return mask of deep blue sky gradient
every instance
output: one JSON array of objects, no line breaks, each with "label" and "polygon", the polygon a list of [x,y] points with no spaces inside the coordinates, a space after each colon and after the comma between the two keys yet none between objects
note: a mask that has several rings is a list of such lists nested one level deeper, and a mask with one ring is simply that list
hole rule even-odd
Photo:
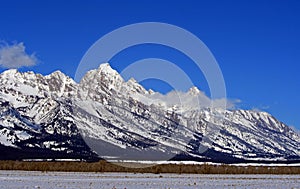
[{"label": "deep blue sky gradient", "polygon": [[[73,78],[78,65],[83,55],[90,46],[103,35],[119,27],[139,22],[164,22],[176,25],[190,31],[201,39],[213,53],[223,72],[226,84],[228,97],[241,100],[239,107],[249,109],[259,109],[269,112],[282,121],[300,129],[300,117],[299,113],[300,101],[299,97],[300,85],[300,1],[294,0],[260,0],[242,1],[238,0],[216,1],[161,1],[157,0],[147,1],[122,0],[92,1],[31,1],[1,0],[0,5],[0,39],[9,42],[24,42],[28,53],[35,53],[41,62],[33,67],[20,69],[24,70],[33,70],[43,74],[47,74],[55,70],[60,70]],[[206,82],[201,73],[193,72],[193,68],[188,59],[181,54],[159,46],[149,45],[134,47],[118,54],[111,62],[112,66],[118,70],[122,70],[127,65],[139,59],[153,57],[166,59],[185,66],[181,67],[190,74],[199,88],[209,95],[209,89]],[[152,87],[164,93],[171,89],[166,85],[152,85],[156,82],[143,82],[147,88]]]}]

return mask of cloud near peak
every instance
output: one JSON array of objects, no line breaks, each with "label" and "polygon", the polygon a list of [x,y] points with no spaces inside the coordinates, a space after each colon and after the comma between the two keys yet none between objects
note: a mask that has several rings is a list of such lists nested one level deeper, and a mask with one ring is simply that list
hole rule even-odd
[{"label": "cloud near peak", "polygon": [[33,52],[33,54],[27,54],[25,50],[26,49],[23,42],[18,43],[10,45],[4,42],[0,43],[0,67],[7,68],[16,68],[33,66],[37,64],[38,60]]}]

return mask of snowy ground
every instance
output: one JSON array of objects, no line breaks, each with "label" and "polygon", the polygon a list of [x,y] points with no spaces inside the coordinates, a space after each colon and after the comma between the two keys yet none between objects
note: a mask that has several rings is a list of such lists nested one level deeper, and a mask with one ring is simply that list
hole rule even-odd
[{"label": "snowy ground", "polygon": [[58,172],[38,172],[16,171],[0,171],[0,188],[7,189],[14,188],[48,188],[46,189],[55,188],[55,189],[62,188],[72,188],[76,189],[81,188],[97,188],[110,189],[114,188],[118,189],[147,188],[300,188],[300,175],[212,175],[174,174],[145,174],[123,173],[90,173]]}]

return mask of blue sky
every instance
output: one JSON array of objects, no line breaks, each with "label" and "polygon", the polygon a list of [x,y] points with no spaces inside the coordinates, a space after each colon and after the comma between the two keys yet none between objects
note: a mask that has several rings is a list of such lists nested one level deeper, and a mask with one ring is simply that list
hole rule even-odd
[{"label": "blue sky", "polygon": [[[163,22],[179,26],[193,33],[205,43],[214,55],[223,73],[227,90],[227,96],[232,99],[241,99],[239,107],[247,109],[259,109],[269,112],[282,121],[300,129],[300,117],[299,113],[300,101],[298,93],[300,89],[300,35],[300,2],[296,0],[282,0],[220,1],[160,1],[156,0],[150,1],[118,1],[114,0],[100,1],[29,1],[2,0],[0,8],[0,41],[9,45],[23,43],[23,47],[26,47],[26,53],[33,54],[40,61],[37,65],[19,69],[24,71],[31,70],[44,74],[48,74],[55,70],[60,70],[73,78],[78,65],[83,55],[94,42],[107,33],[122,26],[140,22]],[[120,71],[134,61],[145,58],[154,57],[169,60],[181,66],[192,78],[196,86],[209,95],[209,88],[203,76],[199,73],[194,72],[193,65],[188,58],[179,53],[158,45],[142,45],[127,49],[114,57],[111,61],[111,66]],[[146,88],[154,88],[164,93],[171,89],[165,84],[154,81],[144,82]],[[0,68],[1,72],[5,68]],[[31,65],[29,61],[27,65]]]}]

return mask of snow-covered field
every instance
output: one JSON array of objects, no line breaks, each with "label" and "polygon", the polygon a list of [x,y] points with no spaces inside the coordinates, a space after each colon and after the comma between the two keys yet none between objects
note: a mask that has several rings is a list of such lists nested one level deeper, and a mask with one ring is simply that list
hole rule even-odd
[{"label": "snow-covered field", "polygon": [[39,172],[17,171],[0,171],[0,188],[7,189],[14,188],[48,188],[46,189],[55,188],[55,189],[62,188],[72,188],[76,189],[81,188],[97,188],[110,189],[114,188],[118,189],[145,188],[300,188],[300,175],[213,175],[177,174],[145,174],[123,173],[85,173],[63,172]]}]

